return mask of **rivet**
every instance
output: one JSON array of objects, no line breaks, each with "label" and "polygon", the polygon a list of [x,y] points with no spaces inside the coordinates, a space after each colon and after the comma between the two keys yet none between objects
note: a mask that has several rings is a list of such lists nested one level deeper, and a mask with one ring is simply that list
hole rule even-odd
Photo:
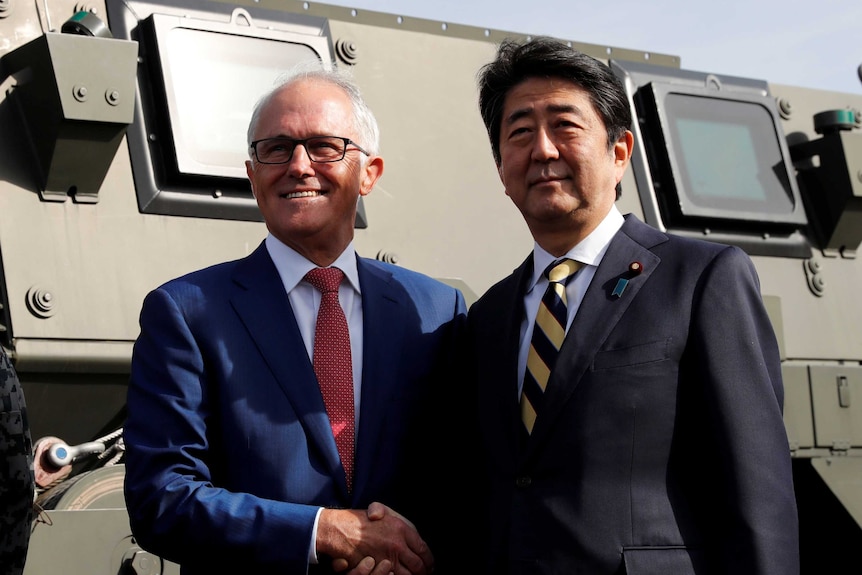
[{"label": "rivet", "polygon": [[815,274],[819,273],[820,269],[820,263],[816,260],[811,259],[809,260],[808,261],[808,267],[811,272]]},{"label": "rivet", "polygon": [[789,100],[781,98],[777,100],[779,114],[782,119],[787,120],[791,118],[792,112],[792,106]]},{"label": "rivet", "polygon": [[86,101],[88,92],[86,86],[81,85],[77,85],[73,87],[73,94],[76,100],[82,102]]},{"label": "rivet", "polygon": [[354,65],[358,58],[358,48],[352,40],[342,40],[340,39],[336,41],[335,50],[339,58],[345,63],[349,65]]},{"label": "rivet", "polygon": [[54,314],[56,301],[52,292],[39,286],[33,286],[26,292],[26,305],[33,315],[44,319],[50,317]]},{"label": "rivet", "polygon": [[105,93],[105,98],[108,104],[114,106],[119,105],[120,101],[120,94],[118,90],[114,89],[108,89]]}]

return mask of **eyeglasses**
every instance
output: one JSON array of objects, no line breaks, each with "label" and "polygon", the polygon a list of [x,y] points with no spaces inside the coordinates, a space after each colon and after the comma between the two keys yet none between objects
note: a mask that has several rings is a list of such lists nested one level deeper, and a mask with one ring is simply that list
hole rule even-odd
[{"label": "eyeglasses", "polygon": [[[331,136],[321,136],[304,139],[294,139],[283,137],[268,138],[251,142],[251,146],[258,162],[262,164],[284,164],[290,161],[297,146],[302,145],[311,161],[317,163],[331,163],[343,160],[348,150],[357,150],[368,156],[370,154],[348,138]],[[355,148],[348,148],[351,144]]]}]

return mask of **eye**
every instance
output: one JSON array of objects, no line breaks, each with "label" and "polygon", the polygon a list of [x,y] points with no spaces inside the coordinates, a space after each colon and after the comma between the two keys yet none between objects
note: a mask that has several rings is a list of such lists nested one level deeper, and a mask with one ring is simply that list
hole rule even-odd
[{"label": "eye", "polygon": [[509,131],[508,138],[511,139],[521,137],[531,132],[531,129],[525,126],[521,126],[513,128]]},{"label": "eye", "polygon": [[290,149],[288,142],[283,139],[270,139],[259,142],[257,148],[258,154],[265,156],[284,153]]},{"label": "eye", "polygon": [[314,150],[323,151],[337,151],[339,153],[344,143],[340,140],[331,138],[321,138],[317,139],[309,140],[307,144],[310,147]]},{"label": "eye", "polygon": [[567,118],[560,118],[557,122],[557,127],[562,128],[578,128],[579,124],[575,121],[571,119]]}]

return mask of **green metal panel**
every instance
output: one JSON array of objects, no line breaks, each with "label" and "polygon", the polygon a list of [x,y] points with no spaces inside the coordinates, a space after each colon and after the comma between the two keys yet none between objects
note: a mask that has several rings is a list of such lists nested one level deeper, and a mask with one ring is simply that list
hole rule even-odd
[{"label": "green metal panel", "polygon": [[810,372],[816,443],[818,447],[827,447],[839,450],[862,447],[862,368],[858,365],[835,366],[823,365],[811,365]]},{"label": "green metal panel", "polygon": [[783,363],[782,368],[782,374],[785,394],[784,409],[784,419],[791,451],[814,448],[814,432],[812,414],[811,394],[807,364],[793,364]]},{"label": "green metal panel", "polygon": [[[125,381],[141,303],[146,292],[171,277],[251,252],[267,234],[263,223],[222,217],[233,209],[228,187],[216,177],[202,183],[203,194],[189,201],[215,205],[209,213],[147,213],[139,204],[137,172],[150,160],[147,154],[170,146],[160,127],[169,120],[166,106],[149,109],[141,153],[131,153],[130,134],[138,126],[138,75],[159,70],[152,47],[119,35],[114,25],[114,39],[56,33],[82,6],[73,0],[0,1],[0,255],[0,341],[13,352],[35,430],[79,443],[121,426]],[[502,189],[477,108],[476,71],[494,55],[495,42],[525,33],[465,26],[295,0],[98,0],[87,5],[97,16],[120,18],[135,26],[157,11],[166,19],[208,20],[249,37],[308,36],[330,48],[338,66],[351,69],[380,123],[386,172],[364,204],[367,227],[356,231],[358,252],[424,272],[461,288],[470,303],[520,262],[533,244],[527,228]],[[818,152],[795,167],[798,171],[817,161],[832,174],[809,199],[829,210],[820,234],[803,226],[795,235],[809,253],[803,257],[758,253],[752,257],[760,278],[762,294],[779,341],[785,390],[784,418],[796,471],[824,479],[799,481],[798,499],[818,512],[802,530],[832,540],[831,526],[840,526],[842,546],[849,554],[862,544],[862,412],[862,308],[859,304],[862,264],[853,245],[858,243],[862,95],[769,84],[755,79],[774,98],[787,146]],[[141,553],[131,538],[114,471],[71,486],[35,524],[27,575],[59,572],[113,574],[130,558],[138,575],[176,568]],[[680,72],[680,56],[581,42],[571,37],[572,45],[604,61],[648,63],[672,72]],[[643,219],[657,208],[660,191],[628,169],[618,207]],[[822,142],[813,118],[826,111],[847,121],[834,146]],[[804,550],[816,574],[823,556],[841,553],[818,544]],[[831,492],[857,525],[835,521]],[[705,239],[722,239],[728,232],[706,224],[697,233]],[[752,223],[754,243],[775,240]],[[251,111],[229,110],[243,122]],[[250,196],[243,203],[253,211]]]}]

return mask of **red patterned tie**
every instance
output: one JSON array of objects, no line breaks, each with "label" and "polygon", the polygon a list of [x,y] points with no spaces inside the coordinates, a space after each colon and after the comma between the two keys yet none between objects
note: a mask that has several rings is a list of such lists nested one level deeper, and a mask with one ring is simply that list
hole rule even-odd
[{"label": "red patterned tie", "polygon": [[354,401],[351,352],[348,325],[338,297],[338,289],[344,275],[339,268],[330,267],[313,269],[306,274],[305,280],[321,292],[322,296],[316,324],[313,354],[313,367],[318,379],[327,412],[346,477],[348,489],[352,491],[353,471],[353,460],[355,436],[354,423]]}]

